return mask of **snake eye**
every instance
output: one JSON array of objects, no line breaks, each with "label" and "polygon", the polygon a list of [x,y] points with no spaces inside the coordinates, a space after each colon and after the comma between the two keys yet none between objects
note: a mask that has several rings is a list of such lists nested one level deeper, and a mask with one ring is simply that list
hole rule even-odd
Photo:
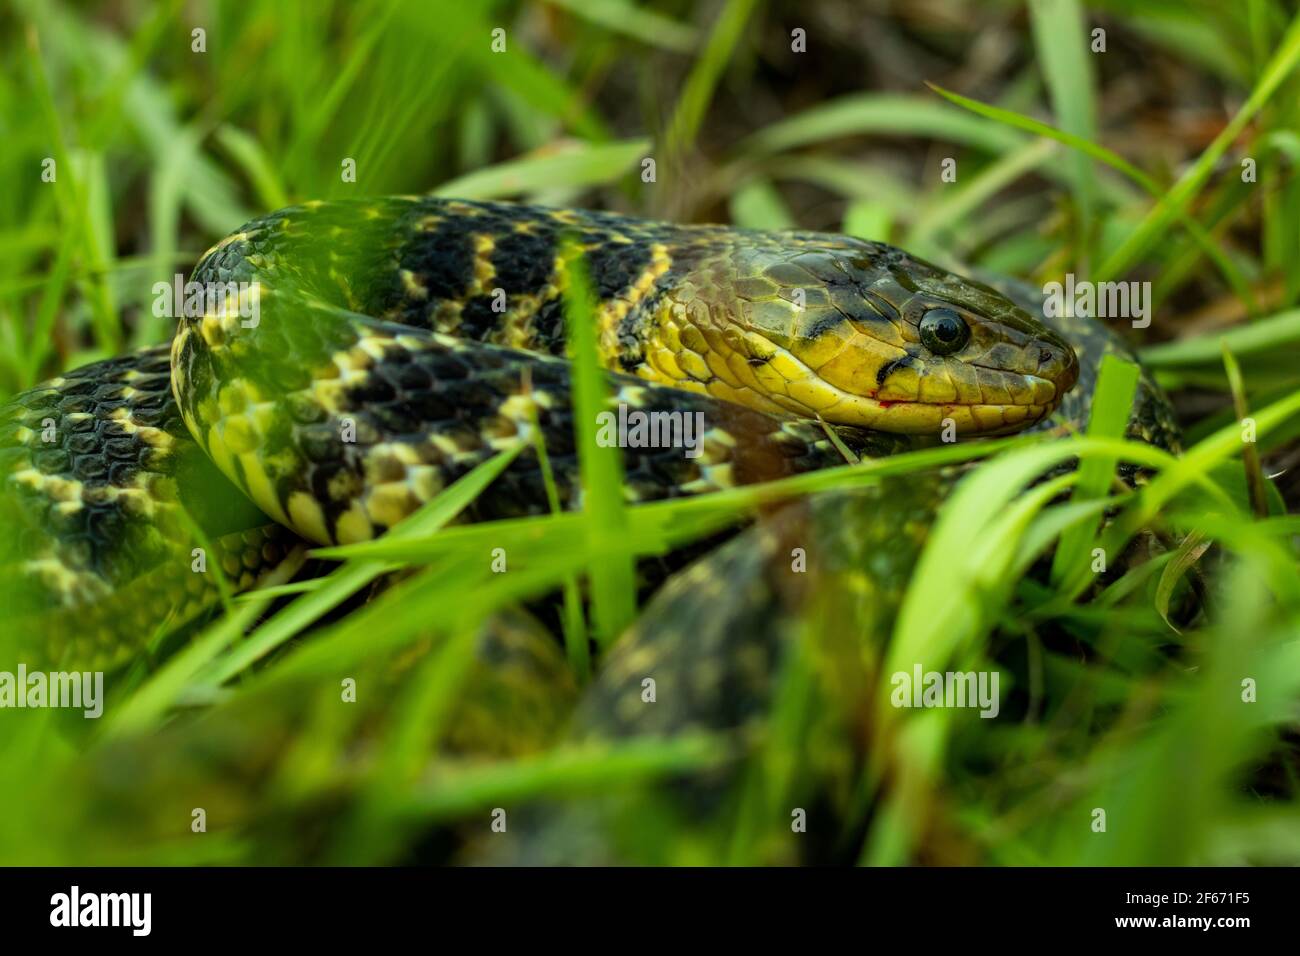
[{"label": "snake eye", "polygon": [[919,327],[921,341],[928,350],[937,355],[948,355],[960,350],[970,339],[970,330],[966,323],[955,311],[945,308],[935,308],[925,313],[920,320]]}]

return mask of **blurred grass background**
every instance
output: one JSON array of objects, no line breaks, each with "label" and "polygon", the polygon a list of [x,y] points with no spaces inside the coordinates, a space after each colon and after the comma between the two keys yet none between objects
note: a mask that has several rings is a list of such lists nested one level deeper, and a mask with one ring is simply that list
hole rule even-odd
[{"label": "blurred grass background", "polygon": [[[169,321],[151,316],[151,285],[188,270],[204,249],[254,214],[303,199],[413,192],[568,203],[687,221],[835,230],[892,242],[947,266],[973,265],[1041,282],[1062,277],[1152,281],[1154,324],[1129,336],[1174,395],[1192,450],[1142,494],[1120,501],[1124,516],[1211,541],[1217,614],[1180,634],[1163,617],[1187,553],[1169,555],[1098,594],[1020,582],[1027,560],[1085,517],[1040,500],[1016,525],[968,494],[947,511],[935,539],[996,542],[978,556],[1006,574],[993,590],[943,586],[965,574],[949,552],[918,568],[911,607],[928,597],[972,618],[960,652],[978,657],[1014,637],[1037,652],[1047,674],[1036,716],[982,740],[963,717],[930,714],[899,732],[897,779],[867,767],[860,787],[878,811],[846,855],[872,863],[925,859],[1019,863],[1300,861],[1295,757],[1278,743],[1295,732],[1300,686],[1300,600],[1295,593],[1300,329],[1300,29],[1295,4],[1278,0],[1137,0],[713,2],[246,2],[70,3],[10,0],[0,15],[0,396],[26,388],[64,369],[169,337]],[[372,862],[393,858],[415,821],[446,821],[520,795],[597,790],[720,760],[715,740],[634,741],[613,752],[555,751],[425,776],[417,755],[440,741],[418,718],[466,677],[465,638],[497,609],[571,581],[619,549],[575,517],[428,538],[455,509],[449,501],[423,530],[422,574],[351,620],[334,624],[305,659],[257,672],[251,689],[232,682],[379,573],[359,557],[238,644],[265,606],[246,602],[192,652],[136,672],[111,731],[98,731],[93,753],[111,753],[133,734],[166,753],[155,734],[180,708],[222,705],[344,666],[366,666],[432,628],[437,661],[389,712],[343,720],[321,702],[285,718],[312,729],[261,771],[243,814],[261,826],[359,787],[369,800],[327,859],[350,859],[378,831]],[[82,732],[47,714],[27,714],[0,762],[1,845],[12,860],[79,860],[112,807],[89,796],[84,821],[57,799],[40,801],[35,781],[77,772]],[[631,528],[621,558],[715,530],[756,505],[747,492],[724,501],[610,513]],[[275,854],[252,824],[209,841],[135,842],[128,850],[138,862],[264,860]],[[779,862],[791,853],[726,833],[690,843],[664,822],[659,861]],[[755,766],[781,768],[772,787],[794,786],[809,721],[793,692]],[[988,464],[987,489],[1035,464],[1076,455],[1114,461],[1113,431],[1043,451],[1016,449]],[[529,556],[504,583],[465,570],[463,556],[490,536]],[[342,757],[359,728],[379,724],[382,758],[360,775]],[[1254,408],[1262,461],[1244,471],[1237,419]],[[1123,839],[1095,840],[1086,820],[1100,799],[1125,826]],[[1245,482],[1275,475],[1274,515],[1250,515]],[[1036,634],[1055,627],[1091,648],[1082,658],[1041,648]],[[1241,674],[1272,678],[1258,705],[1237,705]],[[892,640],[925,643],[925,626],[904,613]],[[1211,509],[1189,490],[1209,475],[1223,496]],[[1138,525],[1088,532],[1116,548]],[[614,588],[608,622],[634,613]],[[840,474],[806,483],[807,491],[858,481]],[[29,826],[36,805],[62,822]],[[1223,343],[1242,367],[1232,386]],[[1176,646],[1172,660],[1133,650]],[[945,159],[956,160],[956,182],[940,178]]]}]

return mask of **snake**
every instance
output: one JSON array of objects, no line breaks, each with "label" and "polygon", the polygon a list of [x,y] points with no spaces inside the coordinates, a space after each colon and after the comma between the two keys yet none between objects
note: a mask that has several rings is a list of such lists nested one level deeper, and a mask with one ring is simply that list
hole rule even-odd
[{"label": "snake", "polygon": [[[706,492],[843,463],[841,445],[872,455],[917,434],[999,435],[1044,421],[1080,374],[1069,342],[986,285],[959,278],[891,246],[833,234],[661,223],[608,213],[475,201],[397,198],[300,204],[253,220],[202,255],[186,287],[212,291],[181,311],[173,342],[78,369],[10,399],[0,410],[0,464],[7,518],[19,529],[8,538],[6,589],[25,626],[55,660],[121,663],[162,627],[179,625],[211,606],[222,581],[235,592],[283,579],[309,544],[350,544],[379,536],[499,450],[541,429],[564,506],[581,501],[563,304],[572,261],[583,260],[594,292],[597,348],[616,405],[641,411],[701,415],[706,428],[698,458],[661,446],[626,450],[625,496],[630,503]],[[536,454],[526,453],[467,510],[469,521],[545,511],[544,481]]]},{"label": "snake", "polygon": [[[139,658],[163,634],[208,619],[226,594],[285,583],[304,570],[311,547],[378,538],[502,450],[524,448],[461,515],[468,522],[547,514],[551,484],[564,508],[584,507],[567,305],[578,268],[588,278],[596,352],[610,409],[695,416],[704,424],[694,457],[671,443],[623,446],[624,499],[632,504],[714,492],[891,454],[937,441],[1084,426],[1102,354],[1133,356],[1117,335],[1089,319],[1043,316],[1032,289],[995,277],[962,277],[887,244],[831,233],[666,223],[606,212],[425,196],[304,203],[255,218],[200,257],[171,343],[84,366],[11,398],[0,409],[0,508],[11,529],[0,548],[0,583],[22,647],[60,666],[113,668]],[[890,614],[953,474],[881,482],[864,490],[815,496],[712,551],[666,584],[584,694],[576,724],[585,738],[737,727],[770,704],[772,679],[794,605],[770,572],[793,535],[823,542],[833,557],[822,578],[847,591],[877,594],[879,614]],[[561,687],[503,735],[514,739],[555,738],[576,692],[553,639],[500,623],[490,628],[486,696],[526,696],[521,687]],[[1128,436],[1177,450],[1174,415],[1153,380],[1143,371]],[[647,712],[630,705],[647,668],[678,677],[677,705]],[[480,713],[462,722],[486,727],[474,744],[501,753],[501,719]],[[283,737],[262,729],[235,747],[246,756]],[[160,764],[214,748],[191,737]]]}]

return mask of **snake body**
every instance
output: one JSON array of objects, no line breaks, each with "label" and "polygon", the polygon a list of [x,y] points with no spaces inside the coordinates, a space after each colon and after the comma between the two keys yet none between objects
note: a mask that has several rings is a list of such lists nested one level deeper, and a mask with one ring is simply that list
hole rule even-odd
[{"label": "snake body", "polygon": [[[205,254],[191,278],[202,285],[257,284],[261,314],[255,325],[228,304],[183,316],[173,343],[73,370],[0,406],[0,509],[13,532],[0,539],[0,594],[31,657],[70,667],[115,666],[214,606],[221,585],[234,591],[285,581],[301,569],[309,545],[364,540],[383,532],[503,447],[541,438],[562,505],[583,506],[563,308],[573,257],[582,256],[594,288],[598,349],[615,406],[703,415],[706,432],[699,458],[665,447],[624,447],[625,496],[631,503],[708,492],[844,463],[844,453],[883,457],[949,431],[972,435],[1084,425],[1101,356],[1126,350],[1116,335],[1087,319],[1038,320],[1034,291],[1010,282],[965,280],[889,246],[836,235],[661,224],[612,214],[451,200],[399,198],[296,206],[251,222]],[[850,721],[813,730],[818,744],[805,754],[808,793],[850,829],[863,812],[844,785],[863,753],[853,722],[874,693],[862,654],[885,638],[937,508],[960,475],[953,471],[905,476],[788,504],[673,577],[605,660],[581,699],[555,639],[528,617],[494,616],[436,747],[442,760],[532,754],[568,737],[582,743],[703,731],[747,736],[771,706],[794,646],[823,678],[819,720]],[[256,834],[257,862],[308,860],[338,807],[284,805],[276,771],[320,700],[332,710],[338,692],[309,679],[234,696],[193,721],[106,748],[52,791],[81,793],[105,862],[187,832],[191,806],[219,804],[221,820]],[[692,827],[655,846],[621,846],[610,834],[637,834],[656,813],[704,825],[719,812],[722,776],[711,774],[649,806],[638,796],[524,810],[512,817],[515,839],[469,858],[558,862],[699,860]],[[549,512],[543,465],[530,444],[463,514],[470,521]],[[378,667],[355,724],[364,736],[430,648],[424,641]],[[1172,410],[1145,373],[1130,417],[1129,437],[1176,449]],[[340,842],[346,862],[392,858],[362,838]],[[791,549],[812,547],[816,574],[788,574]],[[41,825],[85,831],[68,809]],[[647,707],[641,691],[647,674],[658,682],[660,703]],[[835,858],[814,840],[799,845],[807,859]],[[99,826],[107,807],[119,824]]]},{"label": "snake body", "polygon": [[[594,287],[598,348],[616,404],[647,411],[700,413],[707,427],[699,458],[671,448],[626,448],[626,498],[634,502],[708,491],[842,463],[840,444],[861,455],[888,454],[914,433],[996,434],[1042,422],[1070,390],[1080,370],[1071,344],[988,286],[959,278],[892,247],[838,235],[665,224],[605,213],[429,198],[392,198],[295,206],[252,221],[203,255],[191,278],[201,288],[231,289],[231,297],[182,314],[169,355],[163,346],[82,368],[15,397],[0,409],[0,472],[6,517],[17,526],[0,561],[14,569],[3,585],[23,627],[55,660],[112,663],[126,659],[160,628],[176,626],[212,603],[220,582],[205,567],[215,563],[234,591],[286,579],[302,561],[303,543],[349,543],[379,535],[485,459],[540,428],[564,505],[580,504],[563,305],[573,258],[582,256]],[[467,510],[471,521],[546,511],[544,475],[529,450]],[[239,288],[258,297],[258,321],[240,315]]]}]

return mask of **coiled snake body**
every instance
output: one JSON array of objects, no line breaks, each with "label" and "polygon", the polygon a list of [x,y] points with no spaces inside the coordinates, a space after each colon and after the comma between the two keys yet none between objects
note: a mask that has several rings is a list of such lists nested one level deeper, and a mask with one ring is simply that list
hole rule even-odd
[{"label": "coiled snake body", "polygon": [[[204,255],[191,279],[234,294],[182,317],[174,343],[78,369],[0,405],[0,598],[27,657],[72,669],[120,665],[213,607],[220,585],[236,591],[286,581],[300,570],[310,543],[354,543],[381,534],[477,465],[539,430],[562,505],[582,506],[563,308],[572,257],[583,256],[594,289],[598,347],[614,403],[639,411],[700,413],[706,426],[696,458],[670,446],[623,448],[626,499],[636,502],[706,492],[844,463],[844,452],[880,457],[947,433],[978,435],[1085,423],[1101,355],[1126,349],[1117,337],[1087,319],[1036,320],[1033,290],[964,280],[891,247],[837,235],[669,225],[602,213],[416,197],[296,206],[253,221]],[[832,696],[821,717],[859,712],[874,691],[855,677],[890,623],[952,473],[924,473],[795,502],[673,578],[606,658],[578,707],[574,678],[551,636],[504,614],[488,622],[480,673],[466,679],[438,752],[506,757],[546,748],[567,731],[576,740],[739,731],[772,706],[774,674],[809,620],[840,621],[807,647]],[[297,831],[322,811],[307,795],[309,813],[267,782],[310,714],[316,683],[293,678],[208,708],[203,717],[107,750],[51,785],[58,825],[108,841],[83,852],[110,862],[154,840],[188,835],[191,807],[219,802],[224,827],[276,822],[274,837],[251,843],[249,862],[311,860],[313,843]],[[640,833],[657,812],[632,799],[528,810],[512,818],[513,839],[470,857],[556,862],[698,859],[693,836],[631,848],[612,837]],[[810,730],[822,743],[808,753],[808,791],[851,831],[865,811],[846,780],[863,753],[853,724]],[[464,513],[471,521],[548,512],[547,477],[531,442]],[[1144,374],[1129,422],[1129,436],[1173,448],[1178,442],[1167,402]],[[411,663],[406,654],[357,712],[358,733],[372,724]],[[717,776],[669,810],[706,821],[718,805]],[[390,858],[360,833],[341,843],[346,862]],[[787,575],[790,548],[814,546],[817,575]],[[87,823],[79,828],[61,793],[82,794]],[[658,681],[660,703],[647,707],[641,692],[647,673]]]},{"label": "coiled snake body", "polygon": [[[161,629],[183,623],[213,601],[213,574],[195,573],[198,548],[240,589],[286,578],[301,561],[302,542],[349,543],[380,535],[473,467],[540,427],[564,504],[580,502],[563,318],[570,257],[583,256],[595,290],[598,346],[618,403],[641,410],[702,412],[707,428],[698,458],[671,448],[626,448],[626,498],[635,501],[698,493],[843,462],[823,423],[852,451],[887,454],[916,435],[1005,433],[1045,422],[1081,374],[1077,355],[1098,333],[1082,323],[1052,331],[991,287],[960,278],[889,246],[831,234],[670,225],[603,213],[421,197],[294,206],[253,221],[205,254],[191,278],[204,287],[256,290],[258,320],[240,314],[238,292],[224,306],[182,316],[169,353],[162,347],[88,366],[13,398],[0,411],[0,474],[5,518],[16,528],[3,545],[4,591],[19,624],[52,659],[72,664],[121,662]],[[544,475],[528,450],[468,510],[472,520],[546,511]]]}]

